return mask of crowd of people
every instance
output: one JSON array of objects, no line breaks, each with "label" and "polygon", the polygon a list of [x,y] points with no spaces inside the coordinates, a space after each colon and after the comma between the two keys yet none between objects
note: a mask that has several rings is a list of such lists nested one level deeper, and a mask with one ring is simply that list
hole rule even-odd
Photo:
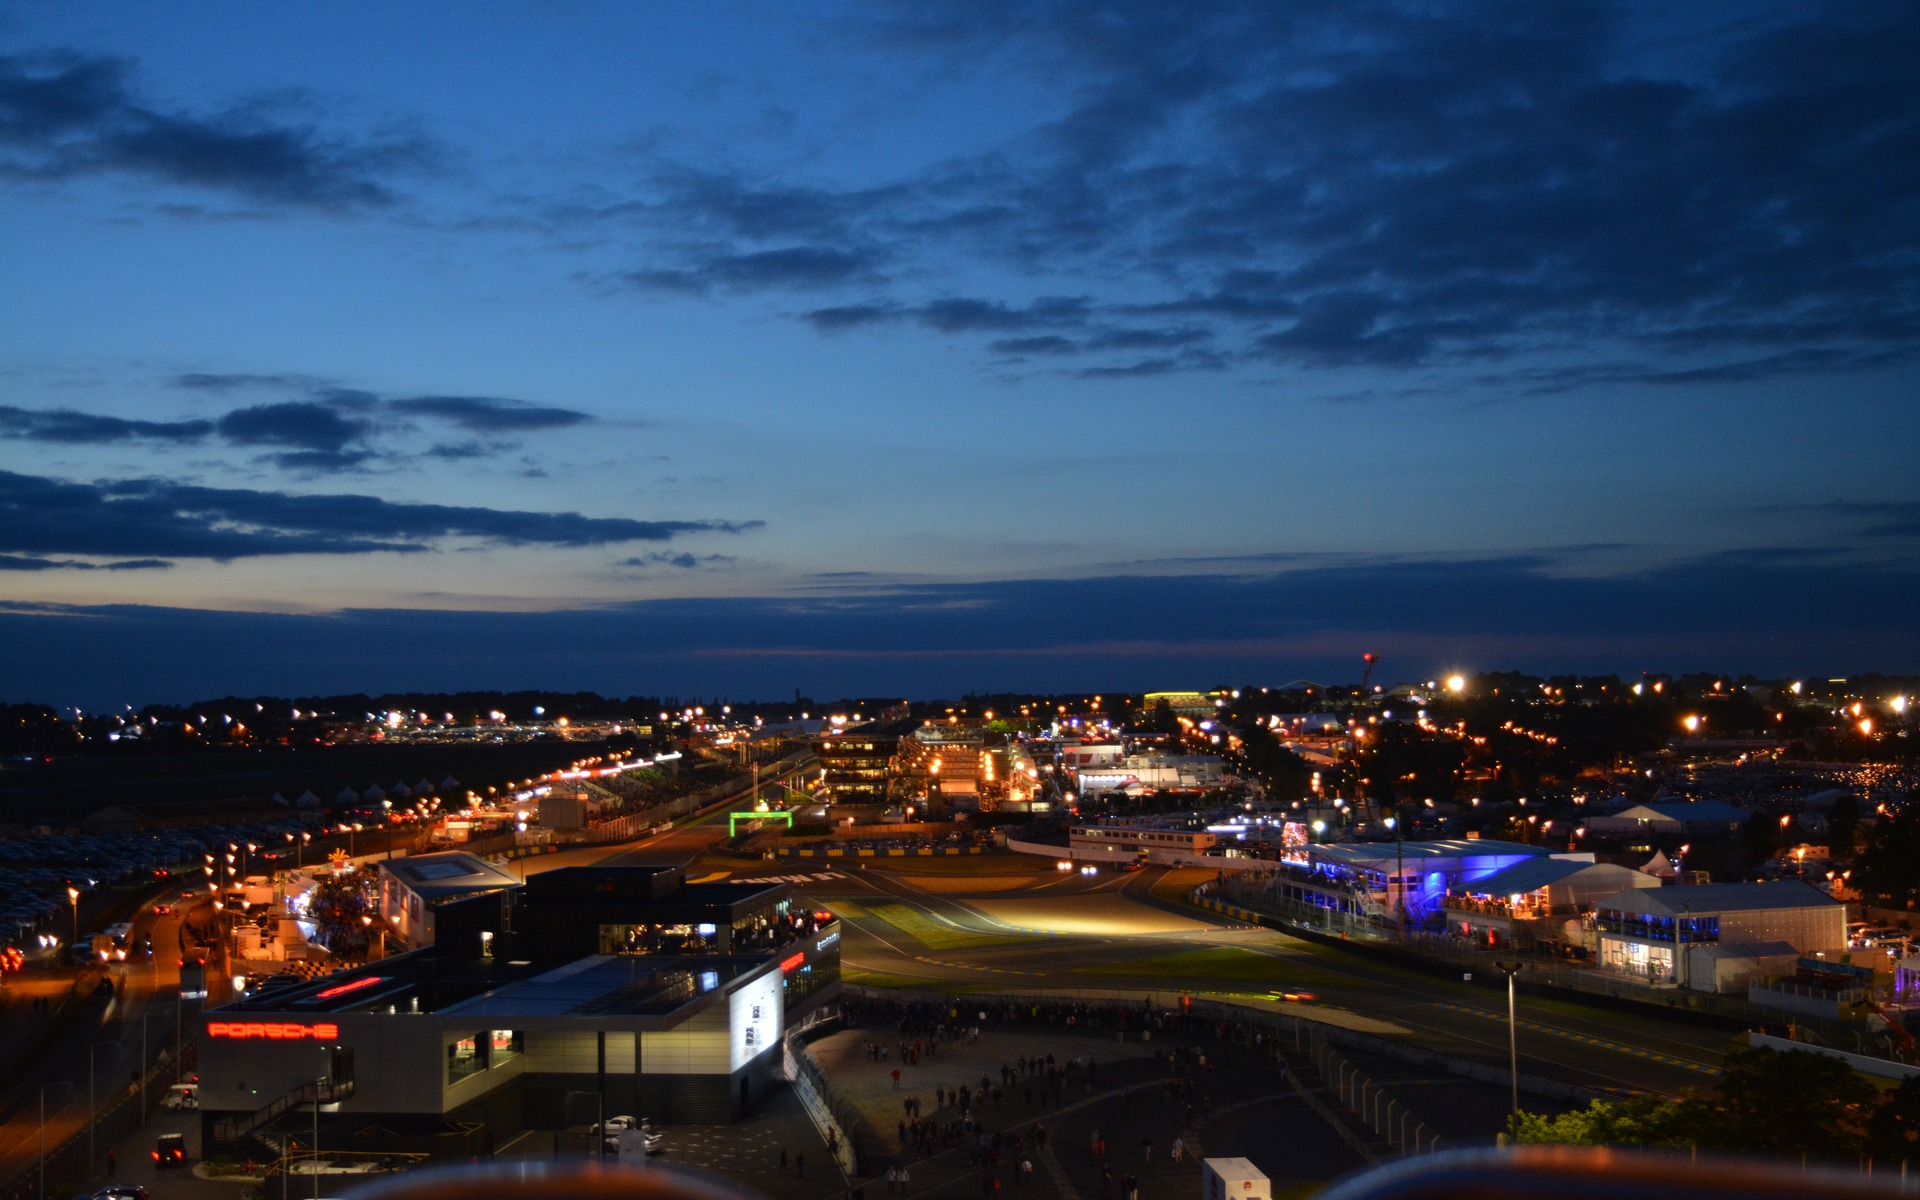
[{"label": "crowd of people", "polygon": [[[1093,1055],[1020,1054],[975,1078],[928,1083],[941,1074],[941,1046],[977,1042],[983,1032],[1038,1032],[1044,1029],[1151,1044],[1159,1086],[1133,1087],[1124,1094],[1125,1113],[1132,1118],[1138,1101],[1159,1102],[1158,1117],[1175,1131],[1162,1155],[1180,1163],[1188,1157],[1182,1133],[1212,1117],[1206,1079],[1227,1059],[1243,1064],[1247,1050],[1278,1062],[1271,1023],[1217,1012],[1203,1013],[1183,997],[1177,1006],[1120,1001],[973,997],[913,998],[872,996],[844,998],[841,1010],[848,1026],[876,1032],[862,1047],[867,1060],[881,1067],[902,1096],[892,1146],[874,1149],[898,1162],[886,1175],[887,1191],[907,1191],[908,1164],[958,1149],[977,1170],[983,1195],[1029,1184],[1055,1114],[1077,1100],[1094,1095],[1102,1070]],[[1095,1130],[1094,1164],[1109,1200],[1137,1200],[1139,1184],[1135,1174],[1119,1170]],[[1155,1151],[1151,1137],[1143,1139],[1142,1154],[1151,1162]]]}]

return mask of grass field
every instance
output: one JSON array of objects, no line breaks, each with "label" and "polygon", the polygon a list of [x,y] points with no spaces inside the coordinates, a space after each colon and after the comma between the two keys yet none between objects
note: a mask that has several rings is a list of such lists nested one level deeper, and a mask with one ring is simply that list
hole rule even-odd
[{"label": "grass field", "polygon": [[939,980],[923,977],[845,967],[842,975],[846,982],[870,987],[900,989],[955,990],[955,986]]},{"label": "grass field", "polygon": [[1202,868],[1175,868],[1169,870],[1152,885],[1151,892],[1157,898],[1167,902],[1186,903],[1192,889],[1212,878],[1215,873]]},{"label": "grass field", "polygon": [[939,950],[984,948],[1012,944],[1023,939],[1016,936],[996,936],[955,928],[931,917],[921,910],[905,904],[868,904],[865,914],[878,918],[931,949]]}]

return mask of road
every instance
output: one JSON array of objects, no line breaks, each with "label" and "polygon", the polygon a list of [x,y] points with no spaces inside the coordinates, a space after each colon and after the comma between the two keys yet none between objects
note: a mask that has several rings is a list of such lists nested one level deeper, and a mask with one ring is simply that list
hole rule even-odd
[{"label": "road", "polygon": [[[0,1123],[0,1182],[35,1169],[41,1145],[40,1101],[43,1092],[46,1109],[44,1145],[51,1149],[84,1127],[91,1102],[102,1109],[129,1087],[144,1046],[150,1057],[177,1045],[180,1032],[178,991],[182,925],[194,912],[183,899],[173,914],[157,915],[144,906],[135,920],[130,946],[150,937],[155,950],[151,957],[138,956],[110,968],[119,996],[97,1039],[76,1038],[66,1050],[48,1062],[43,1073],[44,1088],[28,1085],[12,1090],[5,1121]],[[10,1004],[2,1012],[28,1036],[37,1036],[46,1020],[34,1017],[30,998],[36,994],[53,997],[66,993],[72,977],[63,971],[56,974],[36,972],[8,986]],[[200,918],[207,916],[206,901],[195,899]],[[195,1004],[188,1002],[189,1019]]]}]

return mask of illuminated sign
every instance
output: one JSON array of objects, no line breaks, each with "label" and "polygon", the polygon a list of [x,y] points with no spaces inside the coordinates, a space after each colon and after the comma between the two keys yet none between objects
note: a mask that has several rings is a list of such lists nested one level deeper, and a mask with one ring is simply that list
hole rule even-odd
[{"label": "illuminated sign", "polygon": [[285,1022],[211,1022],[206,1026],[209,1037],[239,1040],[265,1039],[270,1040],[333,1040],[339,1037],[339,1027],[332,1023],[305,1024]]},{"label": "illuminated sign", "polygon": [[837,931],[829,933],[820,939],[817,945],[817,949],[821,950],[825,950],[830,948],[839,942],[841,934]]},{"label": "illuminated sign", "polygon": [[803,965],[806,957],[804,952],[798,952],[782,961],[780,965],[783,971],[789,972]]},{"label": "illuminated sign", "polygon": [[386,977],[369,976],[328,988],[316,994],[315,1000],[324,1000],[359,991],[376,985],[385,981]]}]

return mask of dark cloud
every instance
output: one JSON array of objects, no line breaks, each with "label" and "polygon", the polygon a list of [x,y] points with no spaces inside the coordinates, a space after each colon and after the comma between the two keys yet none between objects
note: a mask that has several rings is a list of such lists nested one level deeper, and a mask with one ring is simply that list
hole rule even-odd
[{"label": "dark cloud", "polygon": [[996,354],[1025,356],[1030,355],[1067,355],[1079,353],[1082,345],[1070,339],[1059,335],[1040,335],[1028,337],[1000,339],[989,343],[988,348]]},{"label": "dark cloud", "polygon": [[1076,370],[1073,374],[1078,377],[1088,379],[1141,378],[1165,375],[1181,370],[1183,365],[1179,359],[1159,357],[1139,360],[1126,364],[1087,367]]},{"label": "dark cloud", "polygon": [[237,373],[212,373],[194,372],[176,375],[167,381],[171,387],[220,393],[255,387],[284,388],[297,387],[302,388],[312,385],[313,381],[304,376]]},{"label": "dark cloud", "polygon": [[221,435],[238,445],[286,446],[306,451],[338,455],[349,445],[364,438],[370,429],[366,423],[346,417],[333,405],[308,402],[286,402],[233,410],[218,420],[217,426]]},{"label": "dark cloud", "polygon": [[466,442],[434,445],[426,455],[447,460],[488,457],[515,447],[507,436],[580,425],[594,418],[576,410],[498,397],[444,395],[386,398],[372,392],[289,375],[191,375],[174,376],[172,385],[219,394],[255,386],[297,391],[309,398],[235,408],[216,420],[148,421],[60,410],[30,410],[0,404],[0,438],[75,444],[106,444],[138,441],[196,443],[215,435],[235,446],[276,448],[264,458],[283,469],[310,474],[358,470],[379,458],[405,457],[374,444],[412,418],[442,422],[481,436]]},{"label": "dark cloud", "polygon": [[33,179],[61,179],[96,173],[118,173],[240,196],[252,202],[291,207],[337,210],[385,207],[396,199],[387,181],[397,171],[421,167],[434,157],[433,149],[421,141],[378,140],[356,143],[323,134],[313,126],[285,120],[256,103],[208,116],[155,107],[136,95],[130,66],[121,60],[64,55],[36,58],[0,57],[0,174]]},{"label": "dark cloud", "polygon": [[143,440],[167,442],[196,442],[204,439],[214,431],[213,422],[202,420],[167,422],[133,420],[82,413],[64,409],[39,411],[0,405],[0,437],[13,437],[36,441],[73,444],[102,444]]},{"label": "dark cloud", "polygon": [[738,253],[717,253],[702,257],[686,267],[643,269],[621,273],[611,278],[612,282],[631,289],[702,295],[715,291],[744,292],[768,290],[814,290],[876,278],[877,257],[871,253],[810,244]]},{"label": "dark cloud", "polygon": [[1361,648],[1381,652],[1387,679],[1427,679],[1447,668],[1617,672],[1707,670],[1782,675],[1920,671],[1920,577],[1912,569],[1816,563],[1685,562],[1626,576],[1569,575],[1558,560],[1515,558],[1347,563],[1265,573],[941,583],[892,578],[883,589],[855,577],[844,591],[795,597],[662,600],[566,612],[357,611],[306,616],[121,607],[0,612],[0,692],[89,706],[207,694],[503,688],[562,673],[574,686],[621,694],[635,677],[680,694],[850,694],[957,695],[988,679],[1005,688],[1138,690],[1309,677],[1357,678]]},{"label": "dark cloud", "polygon": [[1085,325],[1092,305],[1086,297],[1042,297],[1025,304],[1014,304],[974,297],[946,297],[911,306],[877,302],[812,310],[801,314],[801,319],[826,332],[894,322],[910,322],[944,333],[1005,333]]},{"label": "dark cloud", "polygon": [[419,552],[446,538],[469,538],[510,545],[591,546],[636,541],[662,542],[688,533],[738,533],[761,527],[761,522],[654,521],[395,502],[354,494],[299,495],[255,490],[196,487],[153,478],[86,484],[0,471],[0,552],[227,560],[272,555]]},{"label": "dark cloud", "polygon": [[898,306],[874,303],[835,306],[811,310],[801,314],[801,319],[823,332],[834,332],[883,324],[894,319],[900,312]]},{"label": "dark cloud", "polygon": [[58,569],[115,571],[165,569],[174,566],[172,562],[160,559],[140,559],[93,563],[75,560],[58,560],[38,557],[0,554],[0,571],[37,571]]},{"label": "dark cloud", "polygon": [[[1553,360],[1561,388],[1626,380],[1703,385],[1875,367],[1920,351],[1920,71],[1920,8],[1832,3],[1715,6],[1678,17],[1653,7],[1582,0],[1546,9],[1525,3],[1196,4],[918,1],[894,5],[881,40],[937,70],[1030,70],[1070,99],[1047,123],[981,153],[875,187],[840,191],[713,174],[663,173],[662,234],[689,224],[740,240],[802,239],[811,245],[877,247],[896,268],[886,288],[797,314],[821,332],[900,323],[999,343],[1142,315],[1188,319],[1191,343],[1075,339],[1083,353],[1121,352],[1096,374],[1202,369],[1252,357],[1309,368],[1364,366],[1403,371],[1466,362],[1511,386]],[[929,299],[912,288],[958,261],[996,263],[1031,287],[1048,279],[1117,281],[1067,316],[1030,313],[1006,298]],[[1123,357],[1212,339],[1220,348],[1210,357]],[[698,275],[659,282],[712,286]]]},{"label": "dark cloud", "polygon": [[530,404],[520,400],[470,396],[423,396],[391,400],[388,405],[399,413],[437,418],[479,434],[496,434],[560,428],[586,423],[593,419],[587,414],[563,408]]},{"label": "dark cloud", "polygon": [[1864,535],[1877,538],[1920,538],[1920,502],[1837,502],[1816,506],[1816,511],[1839,516],[1854,522],[1866,522],[1858,531]]},{"label": "dark cloud", "polygon": [[738,561],[736,557],[720,554],[697,555],[686,552],[653,552],[648,554],[620,560],[616,565],[642,570],[658,567],[667,567],[688,571],[734,564]]},{"label": "dark cloud", "polygon": [[1022,306],[975,298],[949,298],[934,300],[910,310],[908,315],[924,326],[944,333],[1002,332],[1078,325],[1085,321],[1090,302],[1084,297],[1043,297]]}]

